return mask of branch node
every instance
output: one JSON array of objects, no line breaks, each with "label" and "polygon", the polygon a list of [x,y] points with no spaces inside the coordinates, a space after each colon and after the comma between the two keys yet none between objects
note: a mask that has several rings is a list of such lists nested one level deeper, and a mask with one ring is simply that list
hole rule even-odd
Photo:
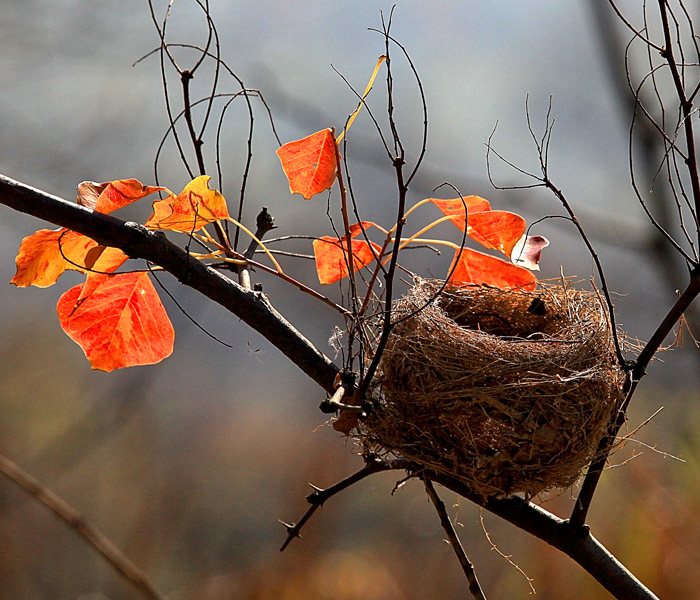
[{"label": "branch node", "polygon": [[308,495],[306,499],[308,503],[314,506],[322,506],[325,500],[325,494],[326,490],[313,486],[311,486],[315,488],[315,491]]},{"label": "branch node", "polygon": [[590,535],[590,526],[584,523],[580,524],[574,522],[569,519],[564,522],[571,530],[578,539],[583,539]]}]

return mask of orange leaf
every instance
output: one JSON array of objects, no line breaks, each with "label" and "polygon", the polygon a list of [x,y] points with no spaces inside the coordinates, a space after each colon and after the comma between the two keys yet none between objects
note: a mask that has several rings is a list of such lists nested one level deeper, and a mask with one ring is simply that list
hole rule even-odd
[{"label": "orange leaf", "polygon": [[173,195],[161,200],[156,200],[153,204],[153,213],[144,226],[154,229],[160,229],[191,233],[200,229],[209,223],[229,218],[225,198],[217,191],[208,188],[209,176],[200,176],[191,181],[177,197]]},{"label": "orange leaf", "polygon": [[88,276],[87,283],[70,288],[58,301],[57,310],[62,329],[82,348],[94,369],[109,371],[124,367],[157,363],[172,353],[174,339],[174,330],[154,287],[146,273],[124,273],[115,275],[92,274]]},{"label": "orange leaf", "polygon": [[472,195],[461,198],[449,199],[428,199],[434,204],[447,216],[457,216],[462,218],[452,218],[452,222],[463,231],[465,227],[465,204],[469,215],[491,210],[489,201],[478,196]]},{"label": "orange leaf", "polygon": [[85,181],[78,184],[77,192],[77,200],[78,204],[105,214],[112,212],[159,190],[168,190],[164,187],[146,186],[136,179],[127,179],[101,183]]},{"label": "orange leaf", "polygon": [[352,239],[358,236],[364,231],[366,231],[373,226],[375,226],[375,223],[367,221],[362,221],[349,226],[349,232]]},{"label": "orange leaf", "polygon": [[[20,287],[35,285],[39,287],[47,287],[54,284],[65,270],[111,272],[115,270],[129,258],[118,248],[106,248],[90,238],[64,228],[57,230],[40,230],[22,241],[16,259],[17,271],[11,282]],[[78,184],[77,203],[100,213],[109,213],[164,188],[160,187],[145,186],[135,179],[128,179],[102,183],[85,181]]]},{"label": "orange leaf", "polygon": [[91,270],[103,272],[111,272],[115,270],[129,258],[118,248],[106,248],[90,238],[66,228],[57,230],[40,230],[22,240],[16,259],[17,271],[11,282],[19,287],[34,285],[38,287],[47,287],[54,284],[58,278],[66,269],[84,272]]},{"label": "orange leaf", "polygon": [[518,215],[507,211],[493,210],[483,212],[469,213],[467,218],[468,226],[467,234],[473,239],[489,249],[498,250],[510,258],[512,250],[525,233],[526,223],[524,219]]},{"label": "orange leaf", "polygon": [[534,290],[538,280],[529,270],[505,261],[499,258],[482,253],[465,247],[460,254],[457,250],[449,271],[457,264],[449,279],[450,283],[457,286],[476,285],[491,285],[503,289],[518,288],[528,291]]},{"label": "orange leaf", "polygon": [[[313,241],[313,247],[318,277],[321,284],[331,284],[349,275],[347,243],[346,237],[342,237],[342,243],[336,238],[326,236]],[[370,264],[381,251],[381,247],[374,243],[369,244],[365,241],[352,239],[351,248],[353,256],[353,267],[356,271]],[[371,222],[363,222],[350,226],[351,239],[357,236],[362,232],[375,224]]]},{"label": "orange leaf", "polygon": [[336,146],[330,129],[324,129],[300,140],[290,142],[280,147],[277,152],[282,164],[283,169],[289,181],[291,194],[300,193],[305,199],[309,199],[314,195],[331,187],[335,179],[337,166],[336,155]]}]

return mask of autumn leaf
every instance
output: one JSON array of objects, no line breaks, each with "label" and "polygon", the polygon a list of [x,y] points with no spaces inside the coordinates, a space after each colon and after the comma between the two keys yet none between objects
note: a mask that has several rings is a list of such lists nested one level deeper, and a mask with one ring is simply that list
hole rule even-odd
[{"label": "autumn leaf", "polygon": [[57,311],[62,328],[83,350],[94,369],[109,371],[124,367],[157,363],[171,354],[174,342],[174,330],[154,287],[146,273],[124,273],[113,275],[90,274],[85,283],[71,288],[58,300]]},{"label": "autumn leaf", "polygon": [[157,200],[153,203],[153,213],[144,226],[154,229],[169,230],[190,233],[197,231],[207,224],[222,220],[230,219],[224,197],[217,191],[208,188],[209,176],[200,176],[191,181],[177,197],[171,195],[165,199]]},{"label": "autumn leaf", "polygon": [[[23,239],[15,260],[17,271],[11,282],[19,287],[34,285],[38,287],[47,287],[54,284],[65,270],[111,272],[115,270],[129,258],[118,248],[106,248],[90,238],[76,232],[63,228],[58,230],[41,230]],[[78,204],[101,213],[109,213],[164,188],[143,185],[137,179],[128,179],[101,183],[85,181],[78,185],[77,200]]]},{"label": "autumn leaf", "polygon": [[336,145],[330,129],[324,129],[300,140],[293,141],[283,145],[277,151],[285,174],[289,181],[291,194],[299,193],[306,199],[310,199],[314,195],[331,187],[335,179],[337,166],[336,155]]},{"label": "autumn leaf", "polygon": [[78,204],[105,214],[115,211],[157,191],[164,190],[168,191],[167,188],[154,186],[145,186],[139,181],[135,179],[128,179],[101,183],[85,181],[77,185],[77,200]]},{"label": "autumn leaf", "polygon": [[449,270],[451,274],[448,281],[455,286],[476,285],[491,285],[503,289],[518,288],[528,291],[534,290],[538,280],[529,270],[493,256],[464,247],[461,252],[457,250]]},{"label": "autumn leaf", "polygon": [[[313,241],[314,253],[318,277],[321,284],[331,284],[349,275],[348,262],[348,246],[346,236],[342,237],[342,243],[336,238],[326,236]],[[351,239],[351,251],[353,255],[353,267],[356,271],[370,264],[381,251],[381,247],[374,243],[370,245],[367,241]],[[375,224],[371,222],[361,222],[350,227],[351,238],[355,238],[364,231]]]},{"label": "autumn leaf", "polygon": [[513,263],[527,268],[531,270],[540,270],[539,263],[542,249],[549,245],[549,241],[543,236],[523,236],[514,248],[511,257]]},{"label": "autumn leaf", "polygon": [[449,199],[436,199],[432,198],[428,200],[436,205],[446,216],[454,216],[452,222],[464,232],[465,226],[465,205],[470,216],[477,213],[491,210],[489,202],[483,198],[473,195],[461,198]]},{"label": "autumn leaf", "polygon": [[65,270],[111,272],[115,270],[129,258],[118,248],[106,248],[90,238],[76,232],[65,229],[55,230],[43,229],[23,239],[15,260],[17,271],[11,282],[19,287],[34,285],[38,287],[47,287],[54,284]]},{"label": "autumn leaf", "polygon": [[526,221],[518,215],[507,211],[493,210],[468,214],[467,221],[468,225],[467,234],[488,249],[498,250],[510,258],[512,251],[516,244],[522,237],[526,229]]}]

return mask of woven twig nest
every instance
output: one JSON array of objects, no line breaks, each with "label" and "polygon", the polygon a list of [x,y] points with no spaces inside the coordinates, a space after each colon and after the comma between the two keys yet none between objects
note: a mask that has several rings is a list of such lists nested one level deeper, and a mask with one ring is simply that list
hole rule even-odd
[{"label": "woven twig nest", "polygon": [[477,287],[445,290],[426,307],[443,282],[419,280],[393,308],[394,327],[381,361],[377,409],[359,425],[359,438],[365,449],[409,459],[414,465],[459,478],[476,494],[485,498],[520,493],[529,498],[543,491],[573,485],[593,456],[600,438],[620,406],[624,374],[617,363],[609,319],[597,294],[549,284],[533,292]]}]

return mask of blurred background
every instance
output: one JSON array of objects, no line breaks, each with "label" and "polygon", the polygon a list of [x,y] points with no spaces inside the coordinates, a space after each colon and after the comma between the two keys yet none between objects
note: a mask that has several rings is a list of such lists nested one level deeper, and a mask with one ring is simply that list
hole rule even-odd
[{"label": "blurred background", "polygon": [[[193,319],[233,348],[220,345],[202,333],[164,296],[176,333],[175,353],[161,364],[106,374],[92,371],[80,348],[61,332],[54,309],[60,294],[81,280],[70,272],[50,289],[17,289],[9,283],[21,238],[51,225],[0,207],[0,451],[58,493],[115,542],[170,599],[401,599],[470,597],[464,579],[420,483],[411,481],[391,495],[399,474],[378,474],[329,501],[283,554],[278,551],[286,533],[277,520],[297,521],[306,508],[307,482],[326,487],[363,466],[352,445],[329,426],[318,408],[324,393],[255,332],[168,276],[160,279]],[[410,202],[434,195],[432,189],[445,181],[532,220],[563,213],[555,198],[540,190],[499,191],[488,182],[485,145],[491,135],[494,148],[524,170],[537,170],[537,155],[526,123],[526,97],[534,130],[541,136],[550,100],[555,124],[550,150],[550,176],[570,200],[603,261],[621,325],[632,338],[646,339],[653,331],[684,282],[683,268],[664,255],[629,185],[628,136],[631,114],[620,69],[630,33],[579,0],[512,2],[398,0],[391,33],[405,45],[420,75],[429,110],[429,139],[424,166],[411,188]],[[154,157],[168,125],[157,54],[131,65],[160,44],[146,1],[103,2],[0,0],[0,173],[67,199],[74,198],[77,182],[133,178],[154,184]],[[604,475],[589,517],[594,534],[661,598],[700,598],[700,520],[698,350],[686,334],[684,347],[667,350],[652,366],[629,412],[629,431],[662,409],[612,460],[616,466]],[[218,0],[211,3],[211,15],[219,31],[222,57],[246,85],[263,93],[283,143],[329,126],[341,128],[358,100],[334,68],[362,92],[385,43],[377,32],[392,6],[381,2],[294,2]],[[139,597],[85,542],[9,481],[0,478],[0,600],[64,599],[111,600]],[[488,598],[520,598],[532,593],[526,575],[541,598],[610,598],[592,578],[567,557],[452,494],[442,491]],[[262,204],[269,207],[281,234],[327,235],[326,197],[292,197],[275,153],[277,145],[263,105],[254,102],[256,121],[244,221],[251,227]],[[349,176],[364,219],[392,225],[396,198],[392,167],[365,111],[348,133]],[[221,132],[222,180],[214,174],[215,119],[210,122],[204,147],[210,171],[232,205],[237,200],[246,150],[247,123],[244,103],[232,104]],[[334,313],[288,286],[256,272],[275,306],[325,353],[335,356],[327,341],[339,321]],[[542,279],[574,275],[585,288],[594,273],[590,257],[568,221],[550,218],[532,229],[552,242],[542,258]],[[394,51],[396,115],[410,165],[418,155],[422,120],[418,90],[407,63]],[[169,42],[205,44],[207,24],[196,2],[175,1],[168,27]],[[159,182],[177,192],[190,180],[172,143],[159,157]],[[444,275],[451,257],[415,252],[411,266],[422,274]],[[503,187],[532,182],[492,157],[492,176]],[[283,264],[296,278],[319,288],[311,262],[290,259]],[[542,498],[546,509],[567,517],[575,489]],[[202,66],[193,83],[193,97],[207,95],[213,70]],[[383,124],[385,97],[380,75],[369,104]],[[181,108],[177,78],[169,78],[174,113]],[[637,2],[620,2],[632,21],[641,22]],[[223,75],[219,91],[236,92],[239,85]],[[416,217],[414,230],[436,215],[427,208]],[[147,218],[151,204],[147,201],[128,218]],[[286,248],[309,253],[311,242],[301,241]],[[168,2],[155,1],[155,12],[162,21]],[[183,67],[194,56],[180,52]],[[434,235],[455,236],[449,227]]]}]

